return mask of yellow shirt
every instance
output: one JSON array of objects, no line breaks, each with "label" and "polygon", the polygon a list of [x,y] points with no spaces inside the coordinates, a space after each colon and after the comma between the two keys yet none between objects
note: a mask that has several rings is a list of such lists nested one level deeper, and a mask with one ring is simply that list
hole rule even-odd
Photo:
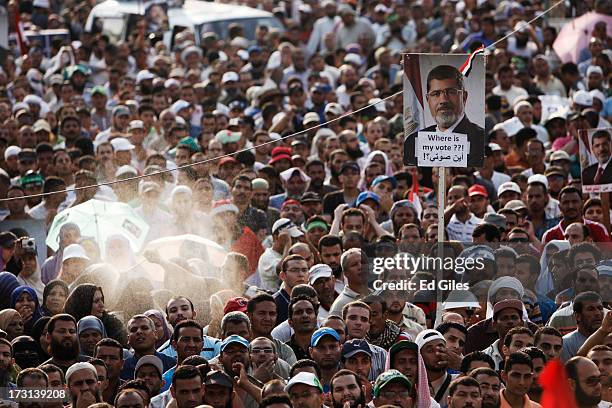
[{"label": "yellow shirt", "polygon": [[[528,395],[525,395],[524,398],[522,408],[541,408],[540,404],[529,399]],[[505,390],[500,390],[500,408],[512,408],[512,407],[505,398],[503,392]]]}]

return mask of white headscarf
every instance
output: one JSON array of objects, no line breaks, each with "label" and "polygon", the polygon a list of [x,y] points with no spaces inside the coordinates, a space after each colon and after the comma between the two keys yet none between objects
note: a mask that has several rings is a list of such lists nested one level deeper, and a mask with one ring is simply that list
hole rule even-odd
[{"label": "white headscarf", "polygon": [[558,251],[568,250],[571,246],[569,242],[564,240],[553,240],[545,245],[540,261],[540,273],[537,279],[535,287],[537,296],[538,295],[544,296],[553,290],[554,290],[554,284],[551,272],[548,267],[549,259],[551,255],[549,252],[553,247],[558,249]]},{"label": "white headscarf", "polygon": [[[524,288],[521,282],[517,278],[508,276],[503,276],[493,281],[489,289],[487,296],[487,309],[486,318],[493,318],[493,304],[492,300],[495,296],[498,291],[503,288],[509,288],[515,290],[519,295],[518,299],[522,301],[524,294]],[[523,316],[524,320],[527,320],[527,313],[525,308],[523,306]]]},{"label": "white headscarf", "polygon": [[385,164],[384,175],[389,176],[393,176],[393,172],[390,160],[389,160],[387,155],[382,151],[376,150],[369,153],[366,159],[365,165],[362,167],[361,174],[361,178],[358,186],[362,191],[367,189],[365,174],[366,170],[372,162],[374,157],[379,155],[383,157]]},{"label": "white headscarf", "polygon": [[43,304],[43,294],[45,285],[42,281],[41,271],[40,266],[36,257],[36,265],[34,273],[30,276],[26,278],[21,275],[22,274],[17,275],[17,281],[22,285],[30,287],[36,291],[40,306]]}]

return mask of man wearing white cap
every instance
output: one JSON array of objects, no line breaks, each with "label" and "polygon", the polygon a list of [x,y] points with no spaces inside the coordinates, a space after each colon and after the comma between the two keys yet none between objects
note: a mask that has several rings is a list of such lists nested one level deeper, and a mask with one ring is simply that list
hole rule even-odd
[{"label": "man wearing white cap", "polygon": [[318,315],[319,319],[324,319],[328,317],[332,305],[338,294],[336,293],[335,286],[336,281],[331,267],[326,264],[316,264],[311,267],[309,271],[309,284],[314,288],[317,293],[317,298],[320,302]]},{"label": "man wearing white cap", "polygon": [[447,373],[448,363],[448,359],[446,349],[446,341],[443,335],[435,330],[429,329],[423,331],[418,334],[415,340],[424,362],[428,378],[432,391],[432,395],[436,401],[442,405],[447,401],[451,381],[459,375]]},{"label": "man wearing white cap", "polygon": [[132,152],[135,147],[127,138],[121,137],[116,137],[111,140],[111,145],[113,146],[114,154],[114,159],[115,165],[119,167],[126,165],[131,165],[132,161]]},{"label": "man wearing white cap", "polygon": [[98,381],[96,368],[92,364],[85,362],[78,362],[69,367],[65,374],[66,383],[72,402],[71,407],[75,408],[88,406],[92,404],[102,402],[102,397],[100,391],[100,386]]},{"label": "man wearing white cap", "polygon": [[280,173],[280,177],[283,183],[283,186],[286,192],[270,197],[270,206],[280,209],[284,201],[289,198],[293,198],[299,200],[303,194],[308,188],[311,179],[304,171],[297,167],[293,167]]},{"label": "man wearing white cap", "polygon": [[86,255],[85,250],[80,244],[71,244],[66,247],[63,252],[62,265],[59,277],[62,281],[69,285],[82,273],[89,264],[90,258]]},{"label": "man wearing white cap", "polygon": [[4,153],[4,157],[7,171],[10,177],[14,177],[19,176],[18,161],[18,156],[21,151],[20,147],[13,145],[6,147]]},{"label": "man wearing white cap", "polygon": [[285,391],[289,396],[294,407],[307,408],[320,408],[324,407],[323,402],[323,386],[315,374],[308,372],[299,372],[291,378],[285,387]]},{"label": "man wearing white cap", "polygon": [[290,220],[286,218],[280,218],[272,225],[272,246],[266,249],[259,260],[257,269],[259,277],[261,280],[261,288],[270,291],[277,291],[280,286],[281,282],[276,271],[277,264],[287,255],[289,250],[298,237],[302,236],[303,232]]}]

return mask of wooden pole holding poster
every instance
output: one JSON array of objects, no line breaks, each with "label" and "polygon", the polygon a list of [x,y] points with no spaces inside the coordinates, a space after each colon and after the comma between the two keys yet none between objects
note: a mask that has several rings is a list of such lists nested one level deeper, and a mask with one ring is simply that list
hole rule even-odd
[{"label": "wooden pole holding poster", "polygon": [[[444,242],[444,238],[445,224],[444,218],[445,198],[445,187],[446,189],[445,174],[446,172],[444,167],[438,167],[438,232],[437,243],[441,244]],[[440,244],[439,251],[442,249]]]},{"label": "wooden pole holding poster", "polygon": [[610,194],[612,193],[606,192],[600,194],[601,198],[602,207],[603,215],[603,221],[606,228],[609,233],[611,231],[610,216]]}]

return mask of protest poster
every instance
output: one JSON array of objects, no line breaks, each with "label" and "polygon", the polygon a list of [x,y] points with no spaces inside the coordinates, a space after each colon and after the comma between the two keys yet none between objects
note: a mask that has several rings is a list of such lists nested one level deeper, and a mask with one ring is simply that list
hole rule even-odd
[{"label": "protest poster", "polygon": [[579,138],[580,148],[581,180],[584,193],[604,193],[612,191],[612,165],[610,165],[612,154],[612,128],[600,128],[583,131]]},{"label": "protest poster", "polygon": [[404,164],[425,167],[481,167],[484,159],[485,135],[484,126],[485,121],[484,102],[484,55],[478,54],[469,56],[457,54],[404,54],[404,124],[406,137],[404,143]]}]

